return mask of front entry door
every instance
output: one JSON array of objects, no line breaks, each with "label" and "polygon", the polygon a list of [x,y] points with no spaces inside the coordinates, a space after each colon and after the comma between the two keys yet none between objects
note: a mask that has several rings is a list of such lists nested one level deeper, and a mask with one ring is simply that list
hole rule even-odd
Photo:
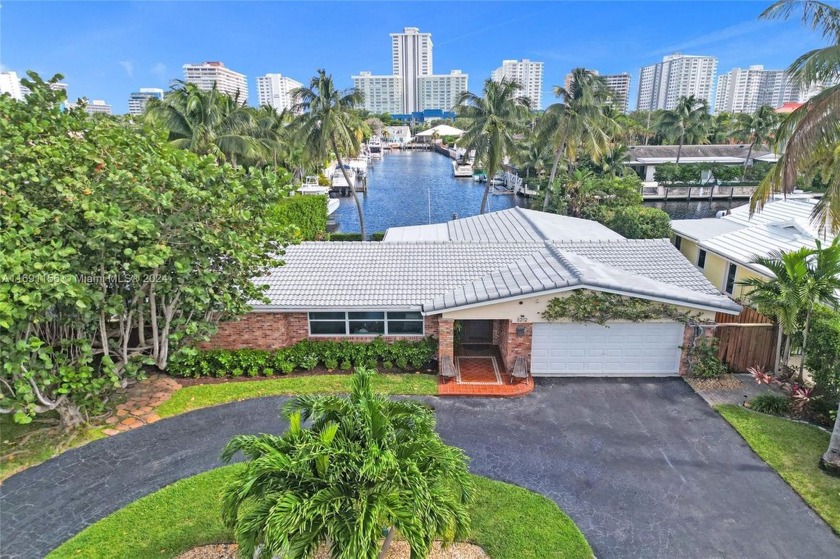
[{"label": "front entry door", "polygon": [[462,320],[462,343],[469,344],[491,344],[493,340],[493,320]]}]

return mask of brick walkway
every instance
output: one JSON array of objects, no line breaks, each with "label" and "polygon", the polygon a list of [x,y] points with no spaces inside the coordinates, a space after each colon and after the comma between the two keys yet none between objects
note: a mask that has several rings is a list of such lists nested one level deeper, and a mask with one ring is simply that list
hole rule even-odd
[{"label": "brick walkway", "polygon": [[168,399],[172,393],[182,387],[174,380],[160,374],[155,374],[125,389],[118,391],[126,396],[126,401],[116,406],[116,413],[104,421],[110,427],[103,430],[105,434],[110,436],[156,422],[161,418],[155,413],[155,408]]},{"label": "brick walkway", "polygon": [[711,406],[715,406],[727,404],[738,405],[743,405],[746,397],[747,402],[757,395],[766,392],[784,395],[782,391],[775,387],[757,384],[749,374],[733,374],[715,387],[713,381],[699,379],[685,378],[686,383]]},{"label": "brick walkway", "polygon": [[438,394],[442,396],[496,396],[505,397],[525,395],[533,391],[534,387],[533,379],[529,376],[526,380],[516,380],[512,382],[509,374],[503,370],[496,356],[492,355],[464,355],[456,356],[457,378],[449,381],[439,380],[438,387]]}]

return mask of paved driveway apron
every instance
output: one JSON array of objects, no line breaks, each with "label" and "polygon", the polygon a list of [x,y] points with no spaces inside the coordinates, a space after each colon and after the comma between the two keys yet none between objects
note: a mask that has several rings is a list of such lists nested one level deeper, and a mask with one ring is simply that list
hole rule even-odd
[{"label": "paved driveway apron", "polygon": [[[599,558],[807,558],[840,556],[840,540],[769,467],[756,457],[739,436],[680,380],[567,379],[539,380],[534,394],[518,399],[456,398],[426,399],[438,409],[439,430],[447,441],[464,448],[472,458],[471,469],[476,473],[522,485],[550,497],[572,517],[585,534]],[[236,433],[281,432],[284,426],[275,416],[282,398],[263,398],[200,410],[90,444],[10,478],[0,488],[0,556],[38,558],[91,523],[134,500],[174,481],[218,466],[221,448]]]}]

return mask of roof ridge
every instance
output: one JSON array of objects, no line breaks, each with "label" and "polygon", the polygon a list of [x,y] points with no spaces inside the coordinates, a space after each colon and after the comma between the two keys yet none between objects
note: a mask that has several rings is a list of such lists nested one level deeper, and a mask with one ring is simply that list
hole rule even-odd
[{"label": "roof ridge", "polygon": [[[543,229],[542,229],[529,217],[525,211],[525,209],[518,206],[513,207],[516,209],[518,214],[536,231],[537,231],[544,240],[548,239],[548,236]],[[545,213],[551,213],[549,212],[542,212]],[[554,215],[560,215],[558,214],[551,214]]]},{"label": "roof ridge", "polygon": [[577,268],[555,244],[547,241],[546,244],[549,251],[561,264],[573,274],[579,282],[583,276],[582,272]]}]

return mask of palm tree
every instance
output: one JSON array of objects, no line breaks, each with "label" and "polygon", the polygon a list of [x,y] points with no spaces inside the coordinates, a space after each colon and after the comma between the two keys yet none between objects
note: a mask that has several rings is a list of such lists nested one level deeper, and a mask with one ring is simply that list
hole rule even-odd
[{"label": "palm tree", "polygon": [[756,145],[760,145],[771,140],[778,127],[779,120],[778,115],[772,107],[765,105],[752,114],[744,114],[739,117],[740,125],[734,134],[738,136],[746,138],[750,142],[747,156],[744,162],[742,177],[742,181],[745,180],[747,169],[753,149]]},{"label": "palm tree", "polygon": [[[769,270],[774,277],[770,280],[754,277],[743,280],[740,284],[751,289],[746,295],[748,302],[756,307],[759,312],[775,319],[779,328],[774,369],[777,373],[782,362],[786,367],[789,361],[792,337],[800,330],[802,312],[807,306],[808,286],[810,270],[808,260],[812,254],[812,250],[804,247],[796,251],[786,252],[773,251],[769,256],[756,256],[752,262]],[[784,352],[782,354],[782,333],[786,336]]]},{"label": "palm tree", "polygon": [[[784,150],[778,162],[756,190],[751,200],[751,211],[760,210],[774,192],[791,192],[797,182],[797,178],[811,166],[813,155],[827,149],[835,150],[840,142],[840,86],[836,80],[840,75],[840,9],[823,2],[808,0],[780,0],[772,5],[761,14],[762,19],[788,19],[798,11],[804,24],[821,33],[824,38],[830,41],[829,46],[808,51],[791,64],[787,72],[800,87],[807,87],[815,83],[833,82],[838,85],[828,87],[794,111],[785,119],[780,127],[776,141]],[[824,230],[840,230],[840,173],[830,175],[828,188],[813,210],[812,218]]]},{"label": "palm tree", "polygon": [[680,97],[674,110],[666,110],[660,116],[657,126],[665,137],[679,140],[676,160],[676,164],[679,164],[682,148],[687,139],[702,143],[707,143],[706,132],[709,122],[708,108],[705,100],[699,99],[693,95],[686,97]]},{"label": "palm tree", "polygon": [[208,91],[200,89],[194,84],[177,80],[163,100],[150,100],[145,115],[150,122],[161,125],[168,131],[170,142],[177,147],[189,150],[200,155],[212,155],[220,161],[226,161],[235,166],[239,163],[252,163],[265,155],[264,144],[260,141],[253,111],[239,101],[238,94],[233,97],[219,91],[215,85]]},{"label": "palm tree", "polygon": [[[243,557],[299,559],[310,558],[319,546],[327,545],[334,559],[383,559],[396,532],[409,543],[412,557],[427,557],[435,538],[448,543],[468,536],[470,519],[467,507],[474,488],[463,452],[445,444],[435,430],[434,410],[421,402],[394,400],[372,393],[371,384],[374,371],[357,368],[349,397],[323,396],[301,396],[289,402],[282,411],[291,426],[283,435],[240,435],[233,438],[222,453],[227,462],[239,451],[247,457],[246,466],[223,492],[223,520],[233,530]],[[311,425],[305,429],[301,423],[311,420]]]},{"label": "palm tree", "polygon": [[594,171],[602,176],[607,176],[613,178],[619,176],[624,176],[630,169],[625,163],[629,157],[629,149],[625,146],[621,144],[614,144],[601,156],[600,160],[592,161],[591,165]]},{"label": "palm tree", "polygon": [[341,91],[336,89],[331,75],[327,75],[325,69],[319,69],[307,87],[296,88],[291,94],[301,102],[294,108],[303,112],[298,119],[297,126],[300,136],[312,158],[324,158],[331,152],[350,187],[359,217],[362,240],[366,240],[365,224],[363,210],[358,198],[354,182],[350,180],[342,159],[342,154],[356,155],[360,148],[359,132],[362,124],[353,109],[363,101],[363,94],[360,90]]},{"label": "palm tree", "polygon": [[613,95],[603,78],[584,68],[572,69],[571,92],[560,86],[554,86],[555,96],[562,97],[563,101],[549,106],[538,124],[541,133],[553,147],[555,154],[543,204],[543,212],[547,209],[552,185],[556,177],[560,161],[564,154],[569,164],[568,172],[572,173],[579,152],[582,151],[593,159],[597,159],[608,149],[612,132],[616,123],[606,117],[604,113],[607,103]]},{"label": "palm tree", "polygon": [[[809,274],[805,292],[806,310],[803,332],[802,351],[804,356],[807,349],[808,335],[812,315],[815,305],[822,304],[833,307],[837,307],[840,290],[840,237],[834,239],[830,245],[823,247],[821,241],[816,241],[817,246],[816,250],[811,251],[811,258],[809,262]],[[799,368],[799,381],[803,382],[804,372],[804,357]]]},{"label": "palm tree", "polygon": [[499,82],[489,79],[485,81],[482,98],[470,92],[464,92],[460,95],[456,109],[457,116],[464,119],[468,122],[467,130],[460,140],[467,151],[475,150],[475,160],[482,164],[488,178],[479,213],[485,213],[493,176],[501,169],[506,156],[515,152],[516,148],[515,134],[524,132],[527,128],[525,119],[530,111],[530,103],[528,99],[518,95],[522,88],[517,82],[504,79]]}]

